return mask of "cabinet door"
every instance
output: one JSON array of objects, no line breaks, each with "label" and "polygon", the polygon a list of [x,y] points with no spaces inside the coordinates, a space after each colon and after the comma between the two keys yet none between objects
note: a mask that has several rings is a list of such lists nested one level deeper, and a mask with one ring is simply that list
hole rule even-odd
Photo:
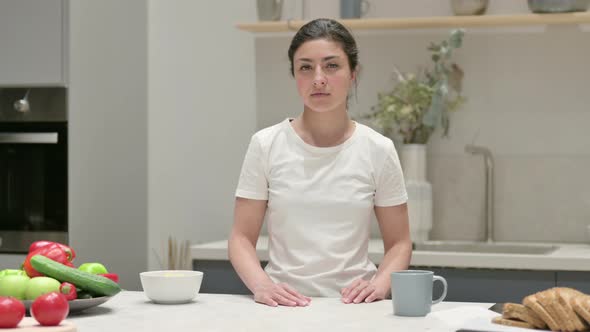
[{"label": "cabinet door", "polygon": [[557,287],[570,287],[578,290],[587,294],[590,294],[590,272],[562,271],[557,271]]},{"label": "cabinet door", "polygon": [[[228,260],[193,260],[193,270],[202,271],[204,275],[200,291],[202,293],[242,294],[251,294],[250,290],[246,287],[237,274]],[[264,268],[266,266],[267,262],[263,261],[260,265]]]},{"label": "cabinet door", "polygon": [[38,86],[42,85],[55,86],[64,85],[63,65],[64,35],[64,16],[66,4],[65,0],[1,0],[0,5],[0,86]]},{"label": "cabinet door", "polygon": [[[555,286],[555,273],[552,271],[530,271],[508,270],[474,269],[432,268],[422,268],[434,271],[435,274],[445,277],[448,283],[448,292],[445,301],[470,302],[513,302],[520,303],[525,296],[550,288]],[[442,287],[439,282],[434,283],[433,298],[439,297],[442,293]]]}]

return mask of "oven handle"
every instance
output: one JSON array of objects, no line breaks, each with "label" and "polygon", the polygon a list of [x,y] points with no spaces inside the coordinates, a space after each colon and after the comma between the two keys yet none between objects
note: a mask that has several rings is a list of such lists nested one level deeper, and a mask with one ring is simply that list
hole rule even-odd
[{"label": "oven handle", "polygon": [[58,132],[45,132],[43,133],[0,133],[0,144],[58,144]]}]

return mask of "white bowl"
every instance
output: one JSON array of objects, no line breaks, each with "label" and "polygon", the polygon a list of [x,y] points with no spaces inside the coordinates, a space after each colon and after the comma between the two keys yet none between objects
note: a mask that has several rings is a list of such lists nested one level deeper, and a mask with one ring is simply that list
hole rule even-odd
[{"label": "white bowl", "polygon": [[156,271],[140,272],[140,278],[143,290],[147,297],[156,303],[169,304],[187,303],[192,301],[197,295],[200,289],[203,277],[203,272],[188,270],[164,270],[162,271]]}]

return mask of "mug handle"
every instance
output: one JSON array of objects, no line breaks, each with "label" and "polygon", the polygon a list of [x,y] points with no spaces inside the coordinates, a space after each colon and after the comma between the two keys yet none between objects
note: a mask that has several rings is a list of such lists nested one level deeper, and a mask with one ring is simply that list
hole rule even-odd
[{"label": "mug handle", "polygon": [[361,17],[366,15],[370,9],[371,4],[370,3],[369,1],[365,0],[361,0]]},{"label": "mug handle", "polygon": [[432,301],[432,303],[433,305],[438,303],[442,301],[446,298],[447,292],[447,283],[446,279],[440,276],[434,276],[433,279],[433,283],[438,280],[439,282],[440,280],[443,284],[443,292],[441,296],[437,299]]}]

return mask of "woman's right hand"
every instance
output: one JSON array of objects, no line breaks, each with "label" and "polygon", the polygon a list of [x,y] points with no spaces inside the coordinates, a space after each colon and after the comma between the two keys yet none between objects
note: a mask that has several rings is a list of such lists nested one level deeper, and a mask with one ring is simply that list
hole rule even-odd
[{"label": "woman's right hand", "polygon": [[259,303],[275,307],[279,305],[288,306],[306,306],[311,302],[311,298],[304,296],[285,283],[276,283],[271,282],[260,285],[254,290],[254,300]]}]

